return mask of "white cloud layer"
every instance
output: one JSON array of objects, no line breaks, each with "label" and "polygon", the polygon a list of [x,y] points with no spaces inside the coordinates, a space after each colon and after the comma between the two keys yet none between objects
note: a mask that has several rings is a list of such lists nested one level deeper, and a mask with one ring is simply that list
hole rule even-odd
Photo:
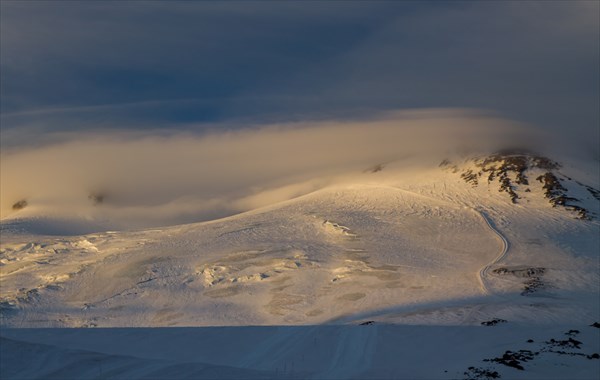
[{"label": "white cloud layer", "polygon": [[[431,109],[388,113],[374,120],[345,122],[339,121],[270,125],[226,132],[207,133],[200,136],[187,133],[176,133],[165,136],[120,133],[71,134],[61,143],[3,151],[1,158],[1,216],[18,215],[11,209],[14,203],[26,198],[29,210],[42,210],[56,215],[79,216],[109,221],[119,227],[143,227],[212,219],[268,205],[307,193],[332,183],[341,176],[359,172],[371,166],[416,154],[437,155],[461,147],[488,149],[521,141],[522,128],[518,124],[479,112],[466,110]],[[90,194],[104,196],[103,202],[95,207],[89,198]]]}]

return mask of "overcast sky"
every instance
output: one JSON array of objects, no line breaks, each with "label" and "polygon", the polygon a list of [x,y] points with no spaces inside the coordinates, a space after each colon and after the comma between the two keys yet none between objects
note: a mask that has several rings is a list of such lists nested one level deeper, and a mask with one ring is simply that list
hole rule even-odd
[{"label": "overcast sky", "polygon": [[11,146],[56,132],[107,129],[166,130],[238,127],[267,122],[318,120],[361,120],[383,111],[433,107],[482,109],[552,131],[579,135],[589,142],[598,141],[599,117],[599,1],[397,2],[207,2],[19,1],[1,0],[1,115],[3,146]]},{"label": "overcast sky", "polygon": [[[482,1],[462,2],[440,1],[297,1],[150,1],[0,1],[0,60],[1,88],[0,217],[18,215],[11,206],[26,199],[28,212],[52,215],[65,213],[108,224],[101,228],[134,228],[214,219],[290,199],[359,174],[373,165],[395,161],[412,154],[431,159],[460,147],[487,151],[502,147],[529,147],[545,153],[557,148],[587,158],[599,159],[600,43],[599,1]],[[102,194],[102,208],[90,203],[89,195]]]}]

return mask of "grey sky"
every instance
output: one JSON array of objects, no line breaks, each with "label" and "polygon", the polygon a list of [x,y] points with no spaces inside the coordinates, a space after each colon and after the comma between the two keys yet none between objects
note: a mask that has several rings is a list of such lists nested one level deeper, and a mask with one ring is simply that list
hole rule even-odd
[{"label": "grey sky", "polygon": [[83,2],[31,1],[1,1],[1,119],[3,146],[18,144],[56,132],[107,129],[204,129],[203,125],[245,125],[264,122],[333,119],[361,119],[385,110],[438,107],[482,108],[560,134],[578,136],[589,145],[596,146],[599,138],[600,64],[599,1],[445,2]]}]

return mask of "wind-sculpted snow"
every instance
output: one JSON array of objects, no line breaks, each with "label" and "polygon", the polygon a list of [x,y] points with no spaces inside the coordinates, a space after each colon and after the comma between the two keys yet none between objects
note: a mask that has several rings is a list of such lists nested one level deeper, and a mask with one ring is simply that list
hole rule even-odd
[{"label": "wind-sculpted snow", "polygon": [[[0,309],[3,349],[15,356],[36,352],[55,361],[57,374],[73,374],[79,378],[101,376],[89,369],[102,362],[102,370],[137,379],[171,373],[173,378],[198,377],[409,378],[412,373],[427,378],[484,378],[494,373],[509,378],[518,370],[522,378],[548,377],[547,364],[557,361],[563,364],[555,377],[597,378],[595,328],[588,326],[600,319],[597,284],[600,280],[598,220],[580,219],[568,210],[549,204],[541,183],[529,183],[530,192],[518,190],[519,200],[515,205],[494,183],[472,187],[450,169],[408,165],[404,161],[387,163],[379,170],[356,173],[339,183],[300,197],[223,219],[151,230],[102,232],[71,236],[33,235],[12,222],[4,225],[0,250]],[[46,342],[12,328],[83,327],[161,327],[156,334],[172,334],[171,326],[213,327],[189,333],[200,334],[192,350],[198,357],[172,357],[160,351],[124,345],[123,350],[83,344],[84,335],[61,347],[49,334]],[[581,352],[546,345],[571,328],[583,332],[576,340],[583,342]],[[3,364],[15,376],[49,377],[43,364],[30,372],[24,366]],[[586,176],[566,165],[560,172],[574,183],[593,183]],[[164,339],[126,329],[112,335],[114,339]],[[242,345],[229,356],[214,357],[233,341]],[[405,367],[399,356],[420,363],[427,359],[433,365]],[[238,330],[218,330],[216,326],[240,326]],[[427,349],[415,349],[416,342],[426,342]],[[452,360],[447,354],[463,346]],[[585,205],[591,211],[595,204],[587,198]],[[515,362],[524,369],[504,365]],[[540,343],[527,346],[528,338]]]},{"label": "wind-sculpted snow", "polygon": [[[496,242],[477,216],[459,207],[437,201],[431,205],[422,203],[422,196],[390,187],[368,186],[332,189],[307,196],[279,207],[209,223],[170,228],[151,232],[93,234],[80,238],[48,238],[29,248],[8,244],[3,249],[3,300],[12,310],[3,317],[3,323],[12,326],[130,326],[230,324],[319,323],[364,309],[385,307],[399,303],[411,303],[478,294],[476,269],[496,256]],[[435,247],[428,244],[431,238],[438,242]],[[70,247],[68,252],[61,252],[58,247]],[[48,272],[58,275],[50,281]],[[465,246],[466,238],[474,243]],[[51,282],[54,290],[46,289]],[[35,297],[25,296],[34,291]]]},{"label": "wind-sculpted snow", "polygon": [[[359,319],[360,315],[384,316],[386,320],[478,324],[499,307],[507,320],[513,315],[528,321],[534,313],[545,316],[546,305],[531,307],[505,297],[541,289],[541,279],[500,275],[499,269],[512,265],[547,268],[543,281],[544,294],[582,290],[589,293],[598,277],[594,270],[595,223],[572,219],[569,214],[537,202],[531,205],[535,212],[512,205],[500,194],[473,191],[464,185],[458,175],[440,170],[415,172],[390,164],[382,171],[363,173],[361,183],[334,186],[281,204],[217,221],[147,231],[100,233],[75,237],[50,237],[4,234],[0,256],[2,283],[2,323],[6,326],[181,326],[261,324],[306,324]],[[552,318],[567,319],[570,306],[559,305]],[[487,305],[480,297],[492,294],[503,296]],[[581,319],[594,317],[595,307],[579,314]]]}]

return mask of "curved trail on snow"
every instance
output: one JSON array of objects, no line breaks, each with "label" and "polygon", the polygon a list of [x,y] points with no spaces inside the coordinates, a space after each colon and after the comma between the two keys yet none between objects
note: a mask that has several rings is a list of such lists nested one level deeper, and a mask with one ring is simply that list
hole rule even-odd
[{"label": "curved trail on snow", "polygon": [[[492,294],[489,287],[486,282],[486,278],[492,266],[496,265],[500,261],[505,258],[508,252],[510,245],[505,236],[497,229],[489,216],[482,210],[467,205],[463,203],[462,206],[470,209],[476,213],[485,223],[485,224],[500,240],[502,244],[502,248],[498,255],[491,261],[482,267],[477,274],[480,287],[484,295],[488,295]],[[416,196],[448,205],[456,206],[458,204],[444,200],[437,199],[426,195],[403,189],[391,186],[383,186],[379,185],[378,187],[385,187],[401,191]]]},{"label": "curved trail on snow", "polygon": [[504,237],[494,225],[490,218],[486,214],[485,212],[475,209],[473,209],[484,221],[488,228],[499,238],[502,243],[502,248],[498,255],[490,262],[485,265],[479,270],[478,275],[478,279],[483,293],[487,295],[491,294],[489,288],[486,283],[486,278],[491,267],[496,264],[501,260],[505,258],[508,252],[509,248],[509,244],[508,240]]}]

